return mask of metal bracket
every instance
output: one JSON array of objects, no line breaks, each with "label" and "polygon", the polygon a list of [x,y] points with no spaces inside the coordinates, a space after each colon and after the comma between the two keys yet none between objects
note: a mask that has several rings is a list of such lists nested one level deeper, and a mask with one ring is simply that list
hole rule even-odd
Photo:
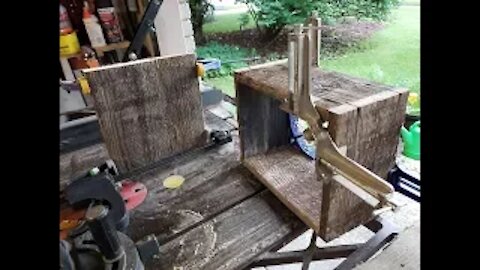
[{"label": "metal bracket", "polygon": [[[290,94],[289,98],[282,106],[283,109],[293,114],[306,121],[309,126],[307,132],[313,139],[316,146],[316,165],[317,175],[325,174],[326,169],[338,173],[368,193],[379,201],[378,207],[382,207],[389,204],[387,196],[394,192],[392,185],[351,159],[341,154],[338,148],[333,141],[327,129],[323,125],[324,121],[312,102],[310,95],[311,91],[312,43],[312,31],[314,30],[311,26],[305,27],[302,24],[298,24],[293,27],[293,33],[289,33],[288,44],[288,63],[289,73],[288,87]],[[323,193],[325,197],[329,197],[328,190],[328,186],[330,182],[330,177],[324,178],[324,187],[328,191]]]}]

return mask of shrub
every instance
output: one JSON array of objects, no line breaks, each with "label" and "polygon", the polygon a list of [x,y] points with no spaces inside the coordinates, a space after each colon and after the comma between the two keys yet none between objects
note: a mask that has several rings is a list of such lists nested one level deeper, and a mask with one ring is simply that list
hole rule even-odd
[{"label": "shrub", "polygon": [[232,75],[234,70],[242,67],[246,67],[248,65],[242,60],[256,54],[254,50],[245,49],[216,42],[210,42],[202,46],[198,46],[196,52],[198,57],[207,58],[215,58],[220,59],[222,63],[220,70],[212,70],[206,72],[206,77],[211,78],[227,76]]},{"label": "shrub", "polygon": [[323,22],[328,24],[333,22],[338,18],[348,16],[352,16],[358,18],[369,18],[377,20],[385,20],[391,9],[399,4],[399,0],[305,0],[301,1],[297,0],[236,0],[246,4],[258,30],[266,40],[276,37],[286,25],[304,22],[307,17],[314,11],[317,11]]}]

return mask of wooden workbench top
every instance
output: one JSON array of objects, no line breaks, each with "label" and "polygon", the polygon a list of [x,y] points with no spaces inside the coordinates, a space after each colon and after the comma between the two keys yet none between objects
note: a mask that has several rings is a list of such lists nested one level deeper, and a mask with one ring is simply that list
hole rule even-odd
[{"label": "wooden workbench top", "polygon": [[[172,269],[177,266],[186,269],[241,269],[246,267],[256,258],[265,252],[278,248],[306,230],[306,226],[278,200],[244,167],[240,163],[239,156],[238,135],[234,134],[234,142],[206,151],[200,155],[178,158],[169,164],[132,177],[132,179],[145,184],[148,190],[148,195],[145,201],[130,213],[130,222],[128,233],[134,241],[152,233],[156,235],[161,245],[161,253],[159,257],[146,265],[146,269]],[[77,175],[105,160],[108,156],[102,143],[99,143],[61,155],[61,176],[64,184],[72,175]],[[187,179],[179,189],[164,189],[162,182],[170,174],[181,174]],[[226,122],[207,111],[206,121],[208,128],[220,128]]]}]

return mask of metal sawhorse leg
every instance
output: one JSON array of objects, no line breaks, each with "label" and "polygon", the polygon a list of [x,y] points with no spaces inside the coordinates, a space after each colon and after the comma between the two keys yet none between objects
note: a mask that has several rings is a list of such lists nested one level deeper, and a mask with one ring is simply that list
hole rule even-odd
[{"label": "metal sawhorse leg", "polygon": [[317,235],[313,233],[309,247],[306,250],[285,252],[269,252],[265,254],[252,264],[251,267],[269,266],[302,262],[302,270],[307,270],[312,261],[342,258],[347,258],[334,269],[339,270],[344,270],[351,269],[361,263],[366,261],[395,238],[398,233],[398,229],[394,225],[379,217],[364,225],[376,234],[365,243],[346,245],[342,245],[320,248],[316,246],[316,241]]}]

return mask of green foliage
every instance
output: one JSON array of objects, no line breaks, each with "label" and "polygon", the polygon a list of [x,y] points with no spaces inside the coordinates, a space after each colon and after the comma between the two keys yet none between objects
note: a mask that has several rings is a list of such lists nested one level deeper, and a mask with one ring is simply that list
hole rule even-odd
[{"label": "green foliage", "polygon": [[317,11],[321,19],[327,24],[334,23],[337,18],[348,16],[353,16],[357,18],[369,18],[377,20],[385,20],[391,9],[399,4],[399,0],[305,0],[301,1],[295,0],[236,0],[239,2],[247,4],[250,13],[259,31],[267,38],[273,38],[287,25],[303,22],[313,11]]},{"label": "green foliage", "polygon": [[352,16],[358,18],[368,18],[376,20],[385,20],[389,14],[392,8],[397,7],[401,0],[322,0],[317,2],[316,9],[323,20],[325,18],[334,19],[347,16]]},{"label": "green foliage", "polygon": [[[203,24],[203,30],[205,34],[216,33],[224,33],[236,31],[240,30],[240,17],[244,16],[245,13],[231,13],[233,14],[215,15],[214,21]],[[246,26],[243,26],[242,29],[255,28],[255,26],[252,19],[250,18]],[[247,16],[249,16],[248,14],[247,12]]]},{"label": "green foliage", "polygon": [[246,13],[242,14],[239,18],[240,25],[240,29],[244,29],[250,22],[250,19],[251,17],[249,13]]},{"label": "green foliage", "polygon": [[215,20],[214,11],[215,10],[213,6],[214,5],[209,5],[208,9],[207,10],[204,15],[204,19],[203,23],[205,24],[206,23],[213,22]]},{"label": "green foliage", "polygon": [[206,72],[206,78],[214,78],[228,76],[233,75],[233,71],[236,69],[247,66],[246,62],[241,60],[251,57],[257,53],[253,50],[228,45],[215,42],[210,42],[202,46],[198,46],[196,52],[198,57],[207,58],[216,58],[221,60],[222,64],[220,70],[211,70]]},{"label": "green foliage", "polygon": [[191,19],[192,25],[194,32],[195,39],[197,42],[201,42],[204,40],[203,31],[203,26],[205,19],[212,20],[213,16],[213,5],[209,4],[209,0],[190,0],[188,1],[191,14]]},{"label": "green foliage", "polygon": [[238,0],[237,2],[245,3],[249,7],[249,12],[255,22],[258,29],[266,39],[275,37],[286,25],[297,23],[303,21],[315,8],[315,4],[316,0],[305,0],[301,1],[295,0],[278,0],[274,1],[268,0]]},{"label": "green foliage", "polygon": [[348,74],[399,87],[405,87],[412,92],[420,94],[420,8],[417,6],[402,6],[392,14],[394,19],[382,30],[377,33],[369,40],[365,42],[365,49],[361,51],[350,50],[344,55],[321,61],[322,68]]}]

